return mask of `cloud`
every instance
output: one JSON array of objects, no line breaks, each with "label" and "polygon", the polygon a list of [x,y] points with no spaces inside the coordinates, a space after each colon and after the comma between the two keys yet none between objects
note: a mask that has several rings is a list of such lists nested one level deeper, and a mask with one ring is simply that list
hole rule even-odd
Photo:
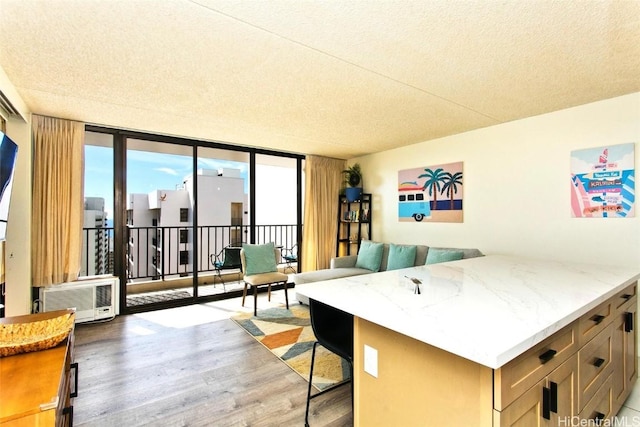
[{"label": "cloud", "polygon": [[162,167],[160,168],[155,168],[156,171],[163,172],[170,175],[177,176],[180,174],[175,170],[167,167]]}]

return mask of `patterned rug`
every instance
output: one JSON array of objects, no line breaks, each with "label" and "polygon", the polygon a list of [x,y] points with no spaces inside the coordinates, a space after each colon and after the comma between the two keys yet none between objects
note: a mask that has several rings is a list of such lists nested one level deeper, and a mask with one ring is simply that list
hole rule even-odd
[{"label": "patterned rug", "polygon": [[[315,339],[310,322],[309,310],[307,305],[294,304],[287,310],[285,306],[257,311],[258,315],[254,317],[250,312],[231,317],[234,321],[308,382],[309,376],[312,350]],[[316,355],[312,385],[318,390],[322,390],[333,385],[349,380],[349,364],[338,356],[319,345],[316,350]]]}]

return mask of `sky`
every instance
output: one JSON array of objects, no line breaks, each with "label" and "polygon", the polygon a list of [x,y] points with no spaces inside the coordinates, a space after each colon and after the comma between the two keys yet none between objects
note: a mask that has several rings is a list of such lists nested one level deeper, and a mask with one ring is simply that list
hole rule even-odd
[{"label": "sky", "polygon": [[[192,173],[192,157],[186,156],[141,151],[127,150],[127,193],[148,193],[154,190],[171,190],[182,184],[184,178]],[[257,196],[262,195],[263,200],[262,205],[272,205],[275,190],[280,199],[279,210],[262,211],[258,218],[258,223],[285,224],[295,223],[295,199],[296,189],[295,170],[279,167],[264,166],[256,171],[259,177],[256,190],[257,198],[256,202],[259,207],[262,200]],[[101,197],[105,199],[105,208],[108,220],[113,220],[113,148],[85,144],[85,197]],[[240,169],[245,182],[245,193],[248,193],[248,163],[204,158],[198,158],[198,168],[217,170],[221,168]],[[286,194],[292,194],[293,200],[282,200]]]}]

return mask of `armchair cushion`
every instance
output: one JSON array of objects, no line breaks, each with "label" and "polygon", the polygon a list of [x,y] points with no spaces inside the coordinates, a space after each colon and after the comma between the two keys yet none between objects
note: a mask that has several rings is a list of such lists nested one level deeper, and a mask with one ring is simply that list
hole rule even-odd
[{"label": "armchair cushion", "polygon": [[358,268],[363,268],[375,272],[379,272],[382,259],[383,249],[383,243],[377,243],[369,241],[362,241],[357,257],[356,266]]},{"label": "armchair cushion", "polygon": [[246,265],[246,271],[244,272],[247,276],[264,273],[277,272],[277,267],[275,255],[275,247],[273,243],[268,243],[262,245],[244,244],[243,247]]},{"label": "armchair cushion", "polygon": [[389,244],[389,253],[387,263],[387,270],[392,270],[413,267],[415,262],[417,247],[414,245],[401,245]]}]

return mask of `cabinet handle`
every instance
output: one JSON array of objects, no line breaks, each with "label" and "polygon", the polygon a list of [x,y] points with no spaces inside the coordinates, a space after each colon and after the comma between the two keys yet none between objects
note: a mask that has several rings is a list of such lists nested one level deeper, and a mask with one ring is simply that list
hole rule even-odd
[{"label": "cabinet handle", "polygon": [[593,365],[598,368],[602,366],[602,365],[605,361],[605,359],[599,358],[595,358],[594,362],[593,360]]},{"label": "cabinet handle", "polygon": [[74,374],[74,387],[73,391],[70,392],[70,398],[74,398],[78,396],[78,364],[79,363],[75,362],[70,365],[71,369],[75,371]]},{"label": "cabinet handle", "polygon": [[62,410],[63,415],[67,416],[68,422],[68,427],[73,427],[73,405],[71,405],[71,406],[63,408],[63,412]]},{"label": "cabinet handle", "polygon": [[543,387],[542,409],[542,417],[547,420],[550,420],[550,406],[551,392],[549,388],[545,387]]},{"label": "cabinet handle", "polygon": [[594,321],[596,325],[600,324],[605,318],[605,316],[601,315],[595,315],[591,317],[590,320]]},{"label": "cabinet handle", "polygon": [[543,353],[544,354],[539,355],[539,358],[541,362],[541,364],[544,364],[551,360],[557,353],[557,351],[552,349],[550,349]]},{"label": "cabinet handle", "polygon": [[629,332],[633,331],[633,325],[634,321],[633,316],[633,312],[625,312],[624,316],[625,316],[624,324],[624,328],[625,332]]},{"label": "cabinet handle", "polygon": [[605,415],[604,414],[599,412],[595,412],[593,419],[597,422],[596,425],[600,425],[598,422],[604,419]]},{"label": "cabinet handle", "polygon": [[626,300],[626,301],[630,299],[633,296],[630,294],[624,294],[620,297],[622,298]]},{"label": "cabinet handle", "polygon": [[550,411],[556,413],[558,412],[558,387],[557,383],[551,381],[550,384],[550,388],[549,409]]}]

